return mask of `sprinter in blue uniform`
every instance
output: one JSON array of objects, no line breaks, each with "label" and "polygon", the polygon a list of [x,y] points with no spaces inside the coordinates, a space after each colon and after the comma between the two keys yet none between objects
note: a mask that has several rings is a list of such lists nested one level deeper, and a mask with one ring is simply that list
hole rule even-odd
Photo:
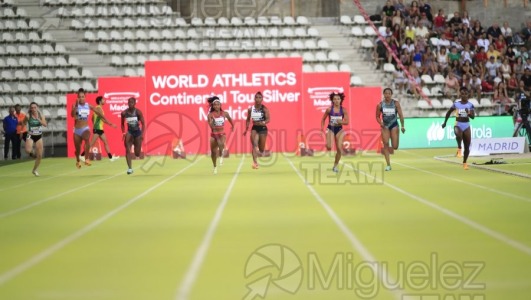
[{"label": "sprinter in blue uniform", "polygon": [[456,123],[454,129],[455,135],[458,142],[462,140],[464,149],[463,156],[463,170],[468,170],[469,169],[467,161],[470,151],[471,137],[472,139],[470,124],[470,119],[475,119],[475,111],[474,107],[472,103],[468,102],[469,92],[467,88],[463,87],[460,90],[461,99],[455,101],[451,108],[446,112],[445,120],[442,125],[442,128],[445,128],[448,120],[453,111],[457,111],[456,118]]},{"label": "sprinter in blue uniform", "polygon": [[[332,92],[329,96],[331,102],[331,106],[325,110],[321,122],[321,131],[324,131],[326,136],[326,149],[331,152],[333,139],[335,141],[336,149],[336,154],[332,171],[336,173],[339,172],[338,167],[337,167],[342,155],[342,143],[344,135],[343,125],[348,125],[349,121],[348,112],[342,106],[345,96],[343,93]],[[324,130],[324,126],[327,119],[328,119],[328,124],[325,130]]]}]

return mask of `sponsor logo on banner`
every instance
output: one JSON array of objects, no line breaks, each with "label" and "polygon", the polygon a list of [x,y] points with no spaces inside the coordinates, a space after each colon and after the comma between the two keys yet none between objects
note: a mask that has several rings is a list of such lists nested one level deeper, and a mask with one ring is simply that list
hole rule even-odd
[{"label": "sponsor logo on banner", "polygon": [[138,104],[140,93],[138,92],[110,92],[104,94],[104,98],[106,103],[109,107],[111,114],[118,116],[122,113],[121,112],[128,108],[128,99],[132,97],[136,98]]},{"label": "sponsor logo on banner", "polygon": [[[445,140],[451,140],[455,138],[454,126],[447,126],[443,130],[442,126],[442,122],[434,121],[428,129],[426,133],[427,140],[429,146],[434,142],[439,142]],[[483,124],[482,126],[476,127],[470,126],[472,131],[472,139],[492,138],[493,136],[492,132],[492,128]]]},{"label": "sponsor logo on banner", "polygon": [[340,93],[344,93],[343,87],[315,87],[307,89],[308,93],[311,100],[315,109],[319,111],[324,113],[327,108],[331,106],[331,101],[330,103],[329,95],[333,92]]}]

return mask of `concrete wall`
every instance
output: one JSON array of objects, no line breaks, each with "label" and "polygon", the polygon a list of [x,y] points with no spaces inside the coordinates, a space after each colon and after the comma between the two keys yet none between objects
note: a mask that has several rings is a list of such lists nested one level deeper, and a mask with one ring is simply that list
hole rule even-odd
[{"label": "concrete wall", "polygon": [[[183,17],[195,16],[203,18],[208,17],[242,17],[251,16],[255,17],[262,16],[281,16],[302,15],[310,18],[319,17],[336,17],[342,15],[355,15],[360,13],[353,0],[294,0],[294,9],[292,9],[292,0],[169,0],[173,8],[180,12]],[[519,29],[526,20],[531,20],[531,1],[525,9],[522,0],[506,0],[507,6],[501,1],[490,0],[485,8],[483,0],[465,1],[466,8],[471,17],[480,19],[484,25],[490,26],[494,21],[500,22],[509,21],[511,26]],[[443,9],[447,15],[461,10],[461,1],[457,0],[439,1],[428,1],[432,6],[434,12]],[[386,0],[361,0],[362,5],[369,15],[380,12]],[[411,0],[405,0],[406,4],[410,4]]]}]

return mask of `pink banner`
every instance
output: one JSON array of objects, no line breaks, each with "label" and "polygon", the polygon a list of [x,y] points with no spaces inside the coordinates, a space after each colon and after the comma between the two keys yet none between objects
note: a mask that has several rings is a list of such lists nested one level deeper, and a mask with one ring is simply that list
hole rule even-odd
[{"label": "pink banner", "polygon": [[351,105],[350,114],[350,130],[348,131],[349,137],[347,138],[352,148],[360,150],[376,150],[380,136],[380,128],[376,120],[376,106],[383,98],[381,87],[351,87],[350,90]]}]

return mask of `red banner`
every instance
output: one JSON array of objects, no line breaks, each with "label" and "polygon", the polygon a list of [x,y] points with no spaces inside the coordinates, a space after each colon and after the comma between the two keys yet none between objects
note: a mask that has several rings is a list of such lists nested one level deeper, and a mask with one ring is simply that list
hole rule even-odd
[{"label": "red banner", "polygon": [[347,132],[349,135],[348,139],[351,147],[355,149],[370,150],[376,150],[380,139],[380,128],[376,120],[376,106],[383,98],[381,87],[350,87],[350,95],[352,107],[349,111],[350,115],[350,130]]},{"label": "red banner", "polygon": [[[303,134],[308,145],[308,148],[318,151],[325,151],[325,137],[320,128],[324,111],[331,106],[331,102],[328,96],[333,92],[345,93],[345,98],[343,106],[349,114],[351,109],[350,92],[350,73],[346,72],[334,72],[332,73],[303,73],[303,88],[302,117],[302,122]],[[349,125],[343,127],[348,131]],[[324,124],[328,126],[328,119]]]},{"label": "red banner", "polygon": [[218,95],[222,102],[222,109],[230,114],[235,124],[235,131],[230,133],[230,125],[226,125],[227,147],[231,153],[245,153],[250,152],[249,136],[243,137],[247,110],[254,102],[254,94],[260,90],[263,94],[263,103],[270,109],[271,121],[268,125],[269,133],[267,149],[274,152],[283,151],[296,151],[296,132],[301,126],[301,94],[302,58],[276,58],[274,59],[244,59],[183,61],[146,61],[146,93],[148,101],[148,114],[149,118],[146,136],[149,142],[146,148],[147,154],[156,154],[153,149],[173,144],[178,140],[182,141],[185,151],[189,153],[209,153],[210,128],[207,123],[208,107],[207,98],[213,94]]}]

